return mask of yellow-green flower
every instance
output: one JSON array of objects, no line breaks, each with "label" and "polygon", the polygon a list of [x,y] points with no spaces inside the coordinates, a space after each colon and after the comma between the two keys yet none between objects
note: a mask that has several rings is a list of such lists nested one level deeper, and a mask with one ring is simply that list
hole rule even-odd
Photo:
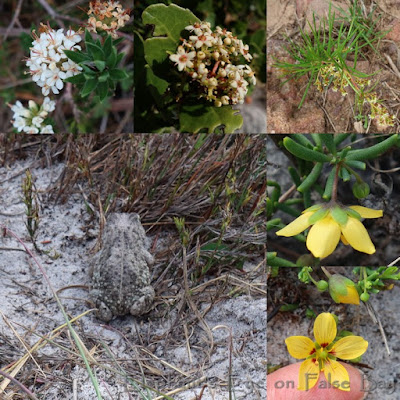
[{"label": "yellow-green flower", "polygon": [[346,336],[333,343],[337,333],[336,322],[331,313],[320,313],[316,319],[314,325],[314,336],[317,342],[313,342],[310,338],[302,336],[291,336],[285,340],[289,352],[291,356],[297,359],[307,359],[300,365],[299,376],[299,383],[298,390],[308,390],[315,386],[318,381],[319,373],[323,371],[327,381],[339,389],[346,391],[350,391],[350,385],[348,371],[335,359],[352,360],[364,354],[368,347],[368,342],[359,336]]},{"label": "yellow-green flower", "polygon": [[329,292],[332,298],[336,303],[355,304],[359,305],[360,299],[358,292],[355,285],[353,281],[342,275],[338,274],[333,274],[329,279]]},{"label": "yellow-green flower", "polygon": [[376,251],[367,231],[361,222],[361,218],[378,218],[383,216],[383,210],[375,210],[360,206],[341,207],[336,204],[332,205],[326,205],[318,204],[303,211],[301,216],[276,233],[277,235],[289,237],[299,234],[310,226],[312,226],[308,234],[306,243],[307,247],[315,257],[324,258],[331,254],[337,246],[340,239],[346,245],[350,244],[354,249],[368,254],[372,254]]}]

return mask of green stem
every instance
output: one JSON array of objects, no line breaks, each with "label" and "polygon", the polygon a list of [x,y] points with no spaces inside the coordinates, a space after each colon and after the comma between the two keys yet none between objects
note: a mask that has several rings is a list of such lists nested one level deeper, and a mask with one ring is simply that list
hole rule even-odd
[{"label": "green stem", "polygon": [[329,279],[332,275],[330,273],[325,267],[321,266],[322,271],[323,271],[328,278]]},{"label": "green stem", "polygon": [[335,175],[333,184],[331,200],[334,204],[336,202],[337,198],[338,179],[339,170],[340,168],[340,164],[337,164],[336,167]]}]

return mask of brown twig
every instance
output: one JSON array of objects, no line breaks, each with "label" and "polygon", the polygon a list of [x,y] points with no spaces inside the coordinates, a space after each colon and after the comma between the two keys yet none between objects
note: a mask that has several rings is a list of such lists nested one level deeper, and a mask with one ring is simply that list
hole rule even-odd
[{"label": "brown twig", "polygon": [[17,20],[20,13],[23,0],[19,0],[14,14],[12,19],[6,31],[3,39],[2,42],[5,42],[8,36],[11,29],[13,28],[16,21]]},{"label": "brown twig", "polygon": [[16,385],[32,399],[34,400],[38,400],[38,398],[25,386],[13,377],[0,369],[0,375],[1,375],[12,382]]}]

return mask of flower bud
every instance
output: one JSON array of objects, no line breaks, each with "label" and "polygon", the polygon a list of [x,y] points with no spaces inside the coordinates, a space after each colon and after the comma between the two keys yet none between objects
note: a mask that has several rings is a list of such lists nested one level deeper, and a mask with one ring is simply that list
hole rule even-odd
[{"label": "flower bud", "polygon": [[370,295],[367,293],[363,293],[360,295],[360,299],[364,302],[367,302],[369,299]]},{"label": "flower bud", "polygon": [[318,281],[316,286],[318,290],[322,292],[326,290],[328,288],[329,284],[325,280],[321,280],[319,281]]},{"label": "flower bud", "polygon": [[218,100],[215,100],[214,105],[216,107],[221,107],[222,106],[222,102]]},{"label": "flower bud", "polygon": [[352,189],[353,193],[356,198],[361,199],[367,197],[370,192],[370,188],[368,184],[364,182],[357,182],[353,185]]},{"label": "flower bud", "polygon": [[229,37],[226,37],[224,40],[224,44],[226,45],[230,45],[232,41],[231,40]]},{"label": "flower bud", "polygon": [[355,304],[359,305],[360,299],[358,292],[355,285],[353,281],[339,274],[333,274],[329,279],[329,292],[333,300],[337,303],[351,304]]},{"label": "flower bud", "polygon": [[204,59],[206,56],[204,52],[202,51],[201,51],[197,53],[197,58],[200,60]]}]

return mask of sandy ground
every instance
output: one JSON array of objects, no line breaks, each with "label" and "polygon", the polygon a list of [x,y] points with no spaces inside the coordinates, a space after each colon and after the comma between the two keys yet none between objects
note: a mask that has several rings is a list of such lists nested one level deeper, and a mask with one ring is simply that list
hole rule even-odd
[{"label": "sandy ground", "polygon": [[[174,328],[179,316],[175,308],[163,319],[156,310],[140,318],[128,316],[114,320],[108,325],[104,325],[91,313],[81,318],[76,328],[89,351],[105,366],[100,356],[106,354],[102,347],[106,346],[118,362],[106,364],[116,369],[122,364],[140,382],[145,378],[149,386],[165,392],[180,386],[169,387],[168,382],[181,382],[181,386],[205,377],[202,381],[172,397],[178,400],[195,399],[206,384],[201,400],[229,399],[229,358],[231,354],[232,383],[235,399],[257,400],[266,398],[265,381],[266,305],[264,296],[241,295],[237,297],[223,297],[212,306],[204,319],[212,330],[214,347],[209,355],[209,337],[200,324],[187,333],[189,346],[174,335]],[[22,201],[21,182],[29,166],[41,196],[41,215],[37,240],[38,245],[44,252],[38,258],[70,317],[75,317],[89,309],[88,296],[89,275],[88,266],[90,251],[95,245],[98,231],[97,222],[93,222],[86,210],[83,195],[79,193],[69,197],[67,202],[62,204],[49,195],[48,189],[56,185],[64,166],[60,163],[44,169],[36,169],[32,159],[14,162],[11,168],[0,168],[0,222],[17,235],[32,249],[25,226],[25,207]],[[25,354],[25,350],[11,329],[10,324],[21,335],[27,347],[32,346],[39,338],[26,329],[41,335],[46,335],[65,321],[40,270],[15,239],[8,235],[0,238],[0,278],[1,316],[0,320],[1,368]],[[47,345],[33,355],[43,372],[30,360],[16,378],[36,383],[29,388],[41,399],[72,399],[75,389],[79,399],[97,399],[83,364],[77,362],[79,356],[73,356],[54,346]],[[130,387],[128,391],[123,379],[100,368],[95,368],[104,399],[142,399],[138,389]],[[61,337],[65,346],[73,351],[77,350],[65,332]],[[244,267],[249,273],[260,265],[249,264]],[[155,299],[160,303],[169,301],[165,299]],[[144,370],[140,374],[139,363]],[[164,335],[161,341],[156,339]],[[204,303],[204,308],[211,305]]]},{"label": "sandy ground", "polygon": [[[293,312],[280,312],[268,321],[267,327],[268,347],[267,345],[268,364],[282,366],[299,361],[291,357],[287,351],[284,341],[288,336],[298,335],[312,337],[313,321],[305,317],[305,311],[308,306],[317,314],[324,312],[334,312],[339,318],[339,329],[345,329],[363,337],[369,344],[367,352],[362,356],[361,362],[363,366],[358,366],[366,375],[366,388],[369,384],[367,400],[400,400],[400,358],[399,354],[400,344],[400,320],[398,311],[399,303],[400,285],[398,281],[391,291],[382,292],[376,295],[371,295],[371,303],[379,317],[387,337],[391,355],[389,356],[385,348],[379,328],[372,321],[365,306],[335,304],[327,293],[321,294],[310,285],[306,285],[297,280],[297,269],[287,268],[282,268],[279,275],[279,284],[273,281],[278,278],[268,279],[268,313],[272,312],[278,301],[290,303],[300,302],[299,308]],[[336,269],[331,267],[330,272],[340,272],[352,278],[351,268]]]}]

